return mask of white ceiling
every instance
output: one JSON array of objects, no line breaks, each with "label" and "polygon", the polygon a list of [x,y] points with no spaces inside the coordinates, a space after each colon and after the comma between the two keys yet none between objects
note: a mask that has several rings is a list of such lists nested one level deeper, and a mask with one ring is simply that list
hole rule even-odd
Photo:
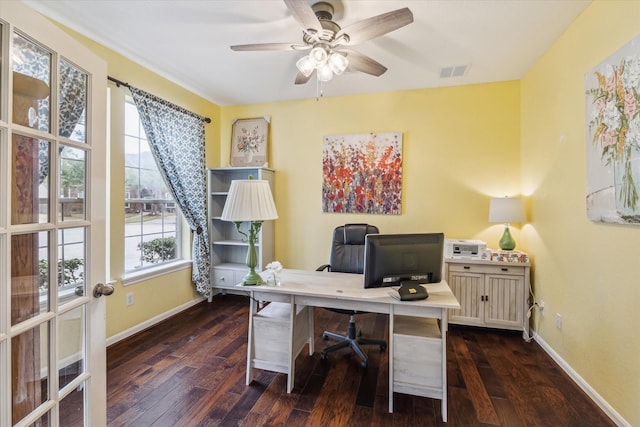
[{"label": "white ceiling", "polygon": [[[274,42],[302,42],[302,29],[280,0],[25,0],[33,8],[50,17],[221,106],[317,97],[317,89],[314,77],[306,85],[293,85],[296,74],[295,62],[305,52],[285,51],[257,52],[237,52],[230,50],[229,45]],[[521,79],[525,73],[589,4],[590,0],[328,0],[336,9],[333,20],[343,27],[362,19],[408,6],[414,14],[414,22],[405,27],[354,47],[386,66],[389,70],[379,78],[356,72],[344,74],[323,85],[324,97]],[[468,73],[463,77],[439,78],[442,67],[469,65]],[[127,81],[127,75],[113,75],[120,80]]]}]

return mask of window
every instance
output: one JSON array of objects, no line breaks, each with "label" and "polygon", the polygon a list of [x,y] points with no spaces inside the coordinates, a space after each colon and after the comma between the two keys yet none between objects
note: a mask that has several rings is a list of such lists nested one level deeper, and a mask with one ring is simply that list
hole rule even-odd
[{"label": "window", "polygon": [[164,181],[161,176],[149,147],[136,107],[131,98],[127,97],[125,105],[125,186],[124,196],[125,224],[125,274],[181,259],[180,237],[181,215]]}]

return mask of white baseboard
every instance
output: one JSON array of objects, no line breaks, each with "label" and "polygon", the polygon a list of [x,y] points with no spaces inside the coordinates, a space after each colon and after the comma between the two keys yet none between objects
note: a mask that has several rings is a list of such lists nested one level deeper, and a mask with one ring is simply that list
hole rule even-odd
[{"label": "white baseboard", "polygon": [[601,396],[576,372],[538,335],[534,333],[533,338],[543,349],[570,377],[609,417],[617,426],[624,427],[631,427],[631,425]]},{"label": "white baseboard", "polygon": [[158,315],[131,328],[107,338],[106,343],[107,347],[146,329],[160,322],[205,300],[206,298],[202,297],[190,301]]}]

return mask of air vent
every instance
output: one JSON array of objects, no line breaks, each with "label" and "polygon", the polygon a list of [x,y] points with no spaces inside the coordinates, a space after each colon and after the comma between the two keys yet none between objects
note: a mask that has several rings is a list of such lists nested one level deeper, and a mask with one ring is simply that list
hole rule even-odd
[{"label": "air vent", "polygon": [[457,66],[453,66],[447,67],[442,68],[440,74],[440,78],[445,78],[460,77],[465,76],[467,72],[469,67],[468,65],[461,65]]}]

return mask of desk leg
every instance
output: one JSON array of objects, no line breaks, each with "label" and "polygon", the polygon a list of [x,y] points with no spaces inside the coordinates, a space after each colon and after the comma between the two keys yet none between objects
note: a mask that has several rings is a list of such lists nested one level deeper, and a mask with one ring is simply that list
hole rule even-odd
[{"label": "desk leg", "polygon": [[309,354],[311,357],[314,353],[314,307],[312,306],[308,306],[308,329],[309,327],[308,336],[308,346]]},{"label": "desk leg", "polygon": [[249,315],[248,336],[247,357],[246,380],[246,385],[250,385],[253,379],[253,350],[254,346],[253,327],[253,318],[256,311],[256,304],[253,296],[253,292],[250,292],[250,306]]},{"label": "desk leg", "polygon": [[447,401],[448,388],[447,383],[447,345],[446,340],[448,328],[448,310],[443,308],[441,315],[441,328],[442,350],[442,393],[441,408],[442,418],[443,422],[447,422],[447,410],[448,406]]},{"label": "desk leg", "polygon": [[394,387],[394,365],[393,361],[394,357],[394,308],[393,304],[389,304],[389,334],[388,353],[389,385],[389,413],[393,413]]},{"label": "desk leg", "polygon": [[291,393],[294,384],[295,368],[295,361],[296,357],[294,349],[294,337],[295,333],[294,328],[297,326],[295,325],[296,307],[295,300],[293,295],[291,295],[290,299],[291,311],[290,309],[289,330],[289,344],[288,342],[289,350],[288,352],[289,356],[289,363],[287,379],[287,393]]}]

